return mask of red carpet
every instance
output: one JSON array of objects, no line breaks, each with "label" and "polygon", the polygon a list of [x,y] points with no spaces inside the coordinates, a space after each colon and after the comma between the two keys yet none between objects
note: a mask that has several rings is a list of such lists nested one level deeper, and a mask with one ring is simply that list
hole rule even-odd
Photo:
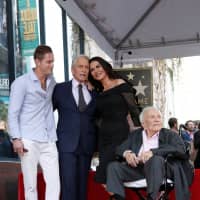
[{"label": "red carpet", "polygon": [[[88,200],[108,200],[108,195],[104,188],[99,184],[98,184],[93,181],[94,175],[95,172],[93,172],[91,171],[89,176],[88,185]],[[194,181],[190,189],[191,193],[191,200],[199,200],[200,198],[198,197],[200,193],[199,191],[200,187],[200,170],[195,170],[195,174]],[[44,200],[44,196],[45,186],[43,178],[41,173],[39,173],[38,176],[38,190],[39,200]],[[18,200],[24,200],[23,178],[22,175],[22,174],[19,174],[18,185]],[[130,190],[126,190],[126,200],[138,200],[137,196]],[[175,200],[174,193],[173,191],[170,196],[170,200]]]}]

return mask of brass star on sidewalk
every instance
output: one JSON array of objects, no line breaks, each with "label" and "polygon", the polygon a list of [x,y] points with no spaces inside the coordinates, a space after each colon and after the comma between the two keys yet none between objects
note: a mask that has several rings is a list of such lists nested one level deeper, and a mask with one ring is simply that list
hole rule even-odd
[{"label": "brass star on sidewalk", "polygon": [[134,88],[135,88],[137,92],[136,95],[137,95],[141,94],[145,96],[145,92],[143,91],[149,86],[143,85],[142,85],[141,81],[139,81],[137,86],[134,86]]},{"label": "brass star on sidewalk", "polygon": [[128,78],[128,80],[133,80],[133,79],[135,75],[131,74],[133,73],[131,72],[125,76],[129,77]]}]

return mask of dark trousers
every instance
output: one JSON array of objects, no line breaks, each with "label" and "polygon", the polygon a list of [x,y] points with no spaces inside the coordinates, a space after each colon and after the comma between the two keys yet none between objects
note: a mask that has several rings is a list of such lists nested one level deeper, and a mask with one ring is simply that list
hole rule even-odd
[{"label": "dark trousers", "polygon": [[90,167],[91,156],[83,154],[77,153],[60,153],[59,156],[60,167],[61,185],[61,200],[86,200],[87,192],[87,183],[88,175]]},{"label": "dark trousers", "polygon": [[[146,178],[147,184],[147,192],[149,196],[153,199],[156,199],[157,196],[161,185],[164,179],[165,173],[164,163],[164,159],[162,157],[158,156],[154,156],[148,160],[143,166],[143,164],[139,164],[138,166],[134,168],[129,166],[125,163],[115,162],[110,163],[107,169],[107,190],[112,193],[117,194],[123,197],[125,197],[125,195],[123,183],[126,182],[131,181],[135,181],[144,178]],[[169,168],[168,173],[168,177],[172,176],[171,170]]]}]

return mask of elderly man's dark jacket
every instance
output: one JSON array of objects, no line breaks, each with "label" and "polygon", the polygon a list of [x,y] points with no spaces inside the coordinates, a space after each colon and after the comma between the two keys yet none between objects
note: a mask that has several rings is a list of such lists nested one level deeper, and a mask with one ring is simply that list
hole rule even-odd
[{"label": "elderly man's dark jacket", "polygon": [[[170,154],[173,158],[169,161],[171,165],[172,163],[174,174],[174,181],[176,186],[175,191],[176,189],[176,199],[188,199],[184,197],[189,196],[189,192],[188,188],[191,183],[192,183],[193,175],[193,169],[189,162],[188,157],[184,143],[178,134],[164,128],[160,130],[159,135],[159,147],[151,150],[154,156],[155,155],[165,157]],[[136,130],[130,134],[129,138],[118,147],[116,153],[119,156],[123,156],[124,151],[128,150],[132,150],[136,155],[139,153],[140,148],[142,144],[142,134],[143,128]]]}]

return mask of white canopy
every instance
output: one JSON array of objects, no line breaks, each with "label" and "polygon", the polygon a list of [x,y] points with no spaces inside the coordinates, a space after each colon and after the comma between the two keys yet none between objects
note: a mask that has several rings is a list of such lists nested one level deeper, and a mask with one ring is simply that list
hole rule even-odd
[{"label": "white canopy", "polygon": [[113,59],[120,60],[118,59],[159,58],[167,58],[179,56],[185,56],[200,55],[200,0],[63,0],[56,0],[66,11],[68,15],[80,25],[85,32],[92,37],[103,50]]}]

